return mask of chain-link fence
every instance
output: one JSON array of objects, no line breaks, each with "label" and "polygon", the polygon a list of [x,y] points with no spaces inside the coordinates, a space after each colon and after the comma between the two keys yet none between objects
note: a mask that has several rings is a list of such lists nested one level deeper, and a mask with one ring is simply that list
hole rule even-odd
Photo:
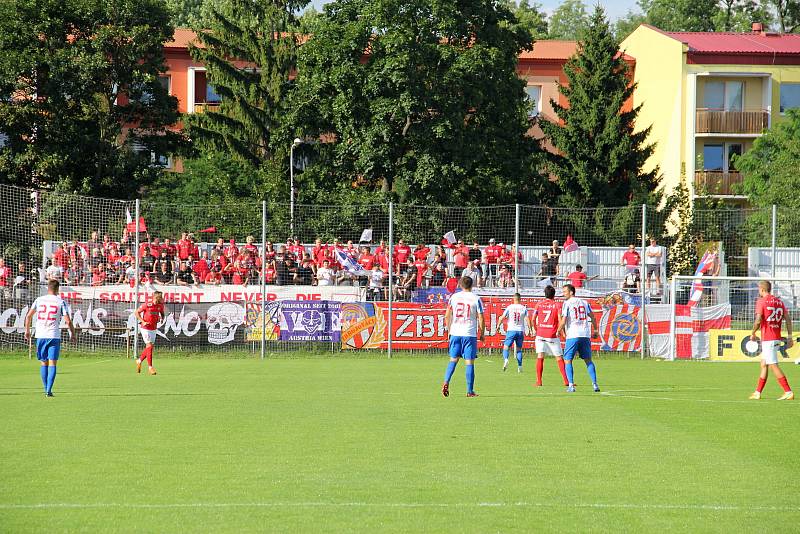
[{"label": "chain-link fence", "polygon": [[447,341],[443,318],[447,301],[463,275],[471,278],[488,306],[486,349],[500,349],[505,331],[499,319],[514,292],[521,292],[525,304],[535,305],[547,285],[558,287],[571,282],[594,306],[602,333],[596,349],[645,355],[645,307],[670,303],[670,277],[675,274],[693,275],[702,261],[703,276],[795,276],[800,264],[800,249],[793,249],[795,215],[774,209],[696,209],[682,219],[657,207],[633,206],[618,208],[570,209],[520,205],[459,207],[397,205],[393,204],[316,206],[258,202],[198,205],[173,204],[155,199],[128,202],[0,186],[0,344],[23,347],[24,318],[34,298],[45,292],[48,279],[60,280],[62,294],[71,304],[79,331],[78,348],[135,353],[141,344],[133,311],[161,290],[165,301],[165,316],[158,329],[159,350],[191,351],[236,350],[264,356],[279,350],[371,350],[376,351],[445,349]]}]

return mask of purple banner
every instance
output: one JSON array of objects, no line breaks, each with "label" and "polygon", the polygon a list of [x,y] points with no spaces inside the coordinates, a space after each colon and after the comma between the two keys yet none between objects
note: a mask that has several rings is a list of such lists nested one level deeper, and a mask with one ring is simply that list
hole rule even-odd
[{"label": "purple banner", "polygon": [[290,341],[303,342],[308,341],[331,342],[340,343],[341,328],[340,321],[341,301],[324,301],[283,301],[281,305],[280,334],[281,341]]}]

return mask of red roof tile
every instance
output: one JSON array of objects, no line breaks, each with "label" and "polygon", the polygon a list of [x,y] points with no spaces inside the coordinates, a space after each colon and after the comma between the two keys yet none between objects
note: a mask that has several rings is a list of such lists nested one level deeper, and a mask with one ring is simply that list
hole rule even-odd
[{"label": "red roof tile", "polygon": [[566,60],[573,56],[577,50],[577,41],[547,40],[540,40],[534,42],[533,51],[522,51],[519,56],[520,59],[549,60]]},{"label": "red roof tile", "polygon": [[718,54],[735,54],[800,55],[800,34],[783,34],[755,32],[742,33],[722,32],[664,32],[649,25],[650,28],[660,32],[687,45],[690,52]]}]

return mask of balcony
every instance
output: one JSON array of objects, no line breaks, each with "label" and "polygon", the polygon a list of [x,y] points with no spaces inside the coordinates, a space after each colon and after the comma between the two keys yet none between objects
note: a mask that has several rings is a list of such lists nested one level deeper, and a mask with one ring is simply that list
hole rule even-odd
[{"label": "balcony", "polygon": [[710,195],[719,196],[729,196],[733,197],[739,195],[733,190],[733,186],[742,182],[742,175],[737,171],[731,171],[727,172],[721,171],[695,171],[695,196],[706,196]]},{"label": "balcony", "polygon": [[214,112],[219,112],[220,106],[220,102],[210,102],[206,103],[194,103],[194,113],[203,113],[207,111]]},{"label": "balcony", "polygon": [[696,133],[701,134],[747,134],[756,135],[760,134],[769,127],[769,112],[764,110],[744,111],[729,111],[706,109],[697,109],[696,114]]}]

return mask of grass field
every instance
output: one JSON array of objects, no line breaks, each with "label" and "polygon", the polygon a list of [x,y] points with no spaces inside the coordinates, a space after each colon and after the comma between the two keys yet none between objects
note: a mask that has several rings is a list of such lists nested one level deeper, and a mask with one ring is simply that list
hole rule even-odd
[{"label": "grass field", "polygon": [[[451,532],[577,531],[797,532],[800,527],[800,501],[796,487],[800,479],[800,402],[746,401],[757,376],[756,365],[626,360],[597,361],[603,394],[591,393],[583,366],[576,366],[579,393],[564,394],[553,360],[546,363],[544,388],[532,388],[532,364],[522,374],[501,372],[498,357],[481,358],[476,366],[477,399],[464,398],[463,366],[456,371],[450,399],[441,398],[439,389],[446,362],[445,358],[349,359],[345,357],[276,359],[157,358],[158,376],[135,375],[132,362],[115,358],[66,357],[61,360],[53,398],[42,397],[37,363],[21,358],[0,357],[0,474],[0,531],[112,531]],[[788,377],[800,390],[800,366],[786,365]],[[774,400],[781,392],[771,378],[764,397]]]}]

